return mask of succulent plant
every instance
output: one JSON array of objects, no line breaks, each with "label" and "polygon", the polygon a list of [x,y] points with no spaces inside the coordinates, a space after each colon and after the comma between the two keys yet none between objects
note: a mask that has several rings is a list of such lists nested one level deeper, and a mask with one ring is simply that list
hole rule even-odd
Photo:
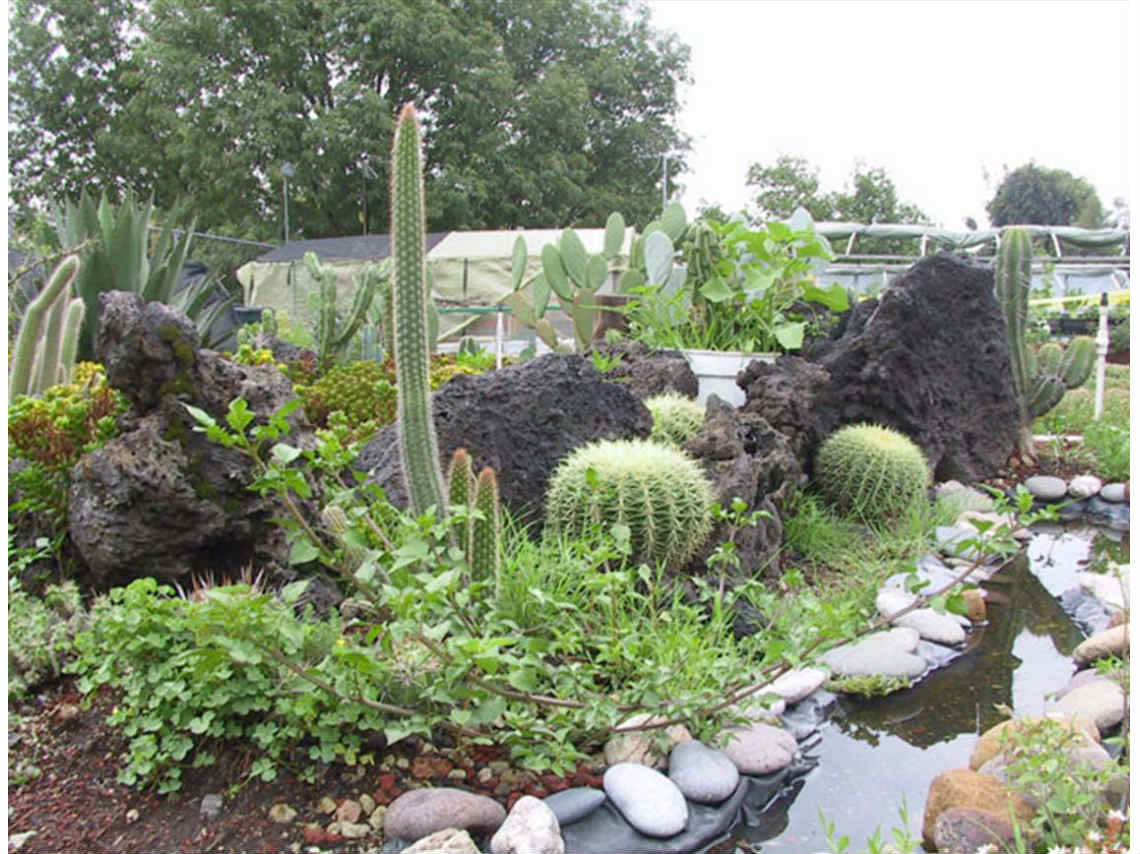
[{"label": "succulent plant", "polygon": [[713,489],[697,461],[677,449],[649,440],[603,440],[580,447],[562,460],[551,477],[546,500],[546,524],[551,535],[583,536],[599,525],[605,531],[618,522],[629,527],[633,559],[680,568],[702,547],[712,527],[711,509],[714,499]]},{"label": "succulent plant", "polygon": [[19,394],[37,396],[49,387],[69,381],[75,364],[79,339],[85,313],[84,300],[70,297],[70,289],[80,269],[79,257],[72,255],[64,259],[55,269],[43,290],[27,306],[12,353],[9,380],[9,403]]},{"label": "succulent plant", "polygon": [[843,427],[824,440],[817,452],[815,466],[815,483],[824,496],[843,512],[869,520],[883,520],[900,514],[924,499],[930,482],[930,472],[925,456],[912,440],[900,432],[874,424],[857,424]]},{"label": "succulent plant", "polygon": [[705,413],[704,408],[695,400],[675,392],[667,392],[644,399],[644,403],[653,417],[653,426],[649,438],[667,444],[679,447],[690,438],[700,432],[704,423]]},{"label": "succulent plant", "polygon": [[303,258],[310,274],[319,284],[319,306],[316,345],[319,366],[322,371],[327,370],[346,349],[366,319],[369,308],[383,277],[379,265],[366,265],[359,275],[354,292],[352,305],[346,317],[338,322],[336,309],[337,295],[337,274],[335,270],[321,264],[315,252],[307,252]]},{"label": "succulent plant", "polygon": [[1036,354],[1028,347],[1026,339],[1029,294],[1031,283],[1032,244],[1028,232],[1022,228],[1006,228],[1002,233],[998,256],[995,262],[995,291],[1005,320],[1014,393],[1017,400],[1021,425],[1019,430],[1018,451],[1024,459],[1033,460],[1036,456],[1031,433],[1032,420],[1046,413],[1060,402],[1066,391],[1080,386],[1087,380],[1093,369],[1096,357],[1095,340],[1086,336],[1072,339],[1066,349],[1053,342],[1043,345]]},{"label": "succulent plant", "polygon": [[500,502],[498,485],[494,470],[486,466],[476,478],[470,453],[465,448],[458,448],[453,454],[448,471],[448,488],[450,505],[464,507],[473,512],[468,515],[465,529],[458,533],[459,545],[464,551],[469,566],[476,578],[498,578],[500,559],[499,547],[500,535]]},{"label": "succulent plant", "polygon": [[448,514],[436,433],[431,408],[429,380],[430,338],[425,271],[425,213],[421,132],[413,104],[409,103],[402,108],[397,121],[393,143],[391,177],[391,232],[393,267],[393,336],[398,395],[399,451],[402,471],[414,512],[422,513],[434,505],[442,516]]}]

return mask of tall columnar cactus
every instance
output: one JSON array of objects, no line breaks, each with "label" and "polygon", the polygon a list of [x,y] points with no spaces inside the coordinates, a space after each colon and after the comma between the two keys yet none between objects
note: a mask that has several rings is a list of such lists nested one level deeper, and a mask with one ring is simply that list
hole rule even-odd
[{"label": "tall columnar cactus", "polygon": [[425,214],[421,133],[413,105],[409,102],[400,111],[394,135],[391,172],[391,234],[393,264],[393,319],[397,390],[399,448],[402,470],[413,510],[421,514],[434,504],[441,515],[446,515],[447,509],[435,427],[432,416],[429,381],[430,340],[425,271]]},{"label": "tall columnar cactus", "polygon": [[1010,228],[1003,231],[1001,245],[995,264],[995,291],[1005,319],[1014,392],[1018,404],[1021,423],[1017,451],[1026,460],[1036,459],[1031,430],[1033,419],[1046,413],[1060,402],[1066,390],[1078,387],[1087,380],[1092,371],[1096,356],[1095,342],[1089,337],[1074,338],[1065,349],[1054,343],[1045,344],[1035,355],[1028,347],[1025,335],[1028,316],[1028,298],[1031,285],[1032,246],[1028,233],[1022,228]]},{"label": "tall columnar cactus", "polygon": [[307,252],[303,258],[311,276],[319,283],[319,310],[316,343],[319,365],[322,371],[327,370],[348,345],[366,319],[368,311],[381,280],[381,272],[373,265],[367,265],[360,274],[354,292],[352,306],[342,324],[338,326],[336,307],[337,297],[337,275],[335,270],[321,265],[315,253]]},{"label": "tall columnar cactus", "polygon": [[497,594],[500,568],[500,503],[498,481],[493,468],[485,467],[476,478],[473,505],[476,514],[471,523],[471,535],[469,551],[469,563],[477,578],[495,578]]},{"label": "tall columnar cactus", "polygon": [[48,387],[70,380],[85,312],[82,298],[70,299],[70,289],[80,269],[79,257],[72,255],[64,259],[56,268],[42,292],[31,301],[25,311],[11,359],[9,379],[9,403],[19,394],[38,395]]},{"label": "tall columnar cactus", "polygon": [[650,440],[605,440],[584,445],[563,459],[551,477],[546,498],[546,526],[553,535],[582,536],[598,525],[606,533],[616,522],[629,526],[632,558],[680,569],[703,545],[712,527],[713,490],[698,462],[679,450]]}]

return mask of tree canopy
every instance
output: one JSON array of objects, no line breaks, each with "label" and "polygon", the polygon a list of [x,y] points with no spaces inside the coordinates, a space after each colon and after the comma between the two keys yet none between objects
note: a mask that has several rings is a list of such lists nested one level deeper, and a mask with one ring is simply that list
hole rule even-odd
[{"label": "tree canopy", "polygon": [[1065,170],[1039,167],[1032,161],[1010,172],[1007,171],[994,196],[986,206],[992,225],[998,227],[1009,225],[1074,225],[1090,228],[1098,228],[1104,224],[1105,214],[1095,189],[1087,180],[1077,177]]},{"label": "tree canopy", "polygon": [[78,195],[81,188],[154,193],[160,207],[188,200],[202,227],[232,235],[275,240],[282,235],[283,164],[296,165],[288,186],[291,236],[316,237],[388,230],[388,151],[398,107],[415,101],[424,121],[429,229],[461,229],[600,225],[612,210],[621,210],[630,221],[649,220],[660,208],[659,157],[668,151],[682,169],[688,142],[676,128],[679,86],[687,80],[688,48],[650,25],[647,9],[631,0],[236,0],[205,4],[176,0],[100,0],[15,0],[10,13],[9,72],[9,167],[14,201],[25,204]]},{"label": "tree canopy", "polygon": [[753,163],[748,170],[746,184],[756,190],[753,200],[756,208],[752,220],[788,219],[798,206],[805,208],[816,221],[838,221],[868,223],[922,223],[930,218],[914,205],[899,201],[896,187],[883,168],[856,164],[848,186],[841,191],[821,192],[819,170],[803,158],[781,154],[774,164]]}]

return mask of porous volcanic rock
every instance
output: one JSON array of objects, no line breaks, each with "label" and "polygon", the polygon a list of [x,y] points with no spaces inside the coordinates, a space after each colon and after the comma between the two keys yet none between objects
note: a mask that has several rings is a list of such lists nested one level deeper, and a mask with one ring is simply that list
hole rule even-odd
[{"label": "porous volcanic rock", "polygon": [[[559,460],[578,447],[594,440],[648,437],[653,418],[642,402],[624,386],[607,381],[588,360],[576,355],[549,354],[519,365],[477,376],[457,375],[432,395],[432,407],[443,467],[460,446],[470,451],[476,471],[488,465],[497,472],[502,503],[518,518],[530,521],[539,518],[549,479]],[[397,423],[382,428],[363,448],[354,465],[385,490],[390,502],[406,507],[408,499],[399,461]]]},{"label": "porous volcanic rock", "polygon": [[605,379],[624,385],[641,400],[670,391],[692,398],[697,398],[699,383],[687,360],[679,351],[651,349],[642,342],[625,339],[612,343],[596,343],[592,350],[610,358],[619,360],[614,368],[606,373]]},{"label": "porous volcanic rock", "polygon": [[[101,294],[102,307],[96,345],[97,356],[105,366],[108,383],[125,394],[132,404],[121,424],[122,432],[99,449],[83,456],[72,470],[69,500],[69,534],[97,584],[118,583],[140,576],[174,578],[198,569],[234,577],[251,561],[261,567],[287,566],[288,549],[282,530],[270,521],[286,512],[275,498],[261,498],[246,488],[252,479],[252,462],[237,450],[224,448],[197,431],[185,403],[205,411],[222,424],[231,400],[243,396],[259,424],[295,396],[288,380],[273,366],[241,366],[210,350],[198,349],[194,325],[179,311],[123,291]],[[314,438],[300,409],[290,418],[296,432],[288,441],[303,448],[311,446]]]},{"label": "porous volcanic rock", "polygon": [[958,479],[969,483],[997,473],[1015,446],[1019,424],[1017,405],[1013,395],[1004,321],[994,294],[993,270],[979,262],[946,252],[922,259],[893,281],[878,300],[857,304],[834,340],[819,348],[813,363],[827,374],[827,379],[799,362],[784,358],[767,367],[753,363],[737,380],[748,396],[744,409],[759,413],[775,427],[789,432],[809,469],[812,452],[821,440],[845,424],[871,422],[896,429],[913,439],[928,457],[936,480]]}]

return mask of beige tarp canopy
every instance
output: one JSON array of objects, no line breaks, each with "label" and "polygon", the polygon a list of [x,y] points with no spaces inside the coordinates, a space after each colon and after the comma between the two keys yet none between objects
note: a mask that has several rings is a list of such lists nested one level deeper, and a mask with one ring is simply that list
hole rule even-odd
[{"label": "beige tarp canopy", "polygon": [[[451,313],[448,308],[488,308],[498,305],[511,291],[512,252],[517,239],[521,234],[528,249],[527,278],[541,271],[540,251],[546,244],[556,244],[562,230],[456,231],[427,234],[427,257],[436,305],[444,311],[441,317],[441,338],[479,320],[477,313]],[[338,304],[348,305],[357,275],[366,264],[379,262],[391,254],[388,235],[358,236],[290,242],[244,265],[235,272],[243,288],[245,304],[284,311],[291,320],[311,323],[316,315],[318,290],[302,258],[312,250],[323,264],[338,271]],[[579,229],[575,230],[590,254],[602,252],[605,229]]]}]

